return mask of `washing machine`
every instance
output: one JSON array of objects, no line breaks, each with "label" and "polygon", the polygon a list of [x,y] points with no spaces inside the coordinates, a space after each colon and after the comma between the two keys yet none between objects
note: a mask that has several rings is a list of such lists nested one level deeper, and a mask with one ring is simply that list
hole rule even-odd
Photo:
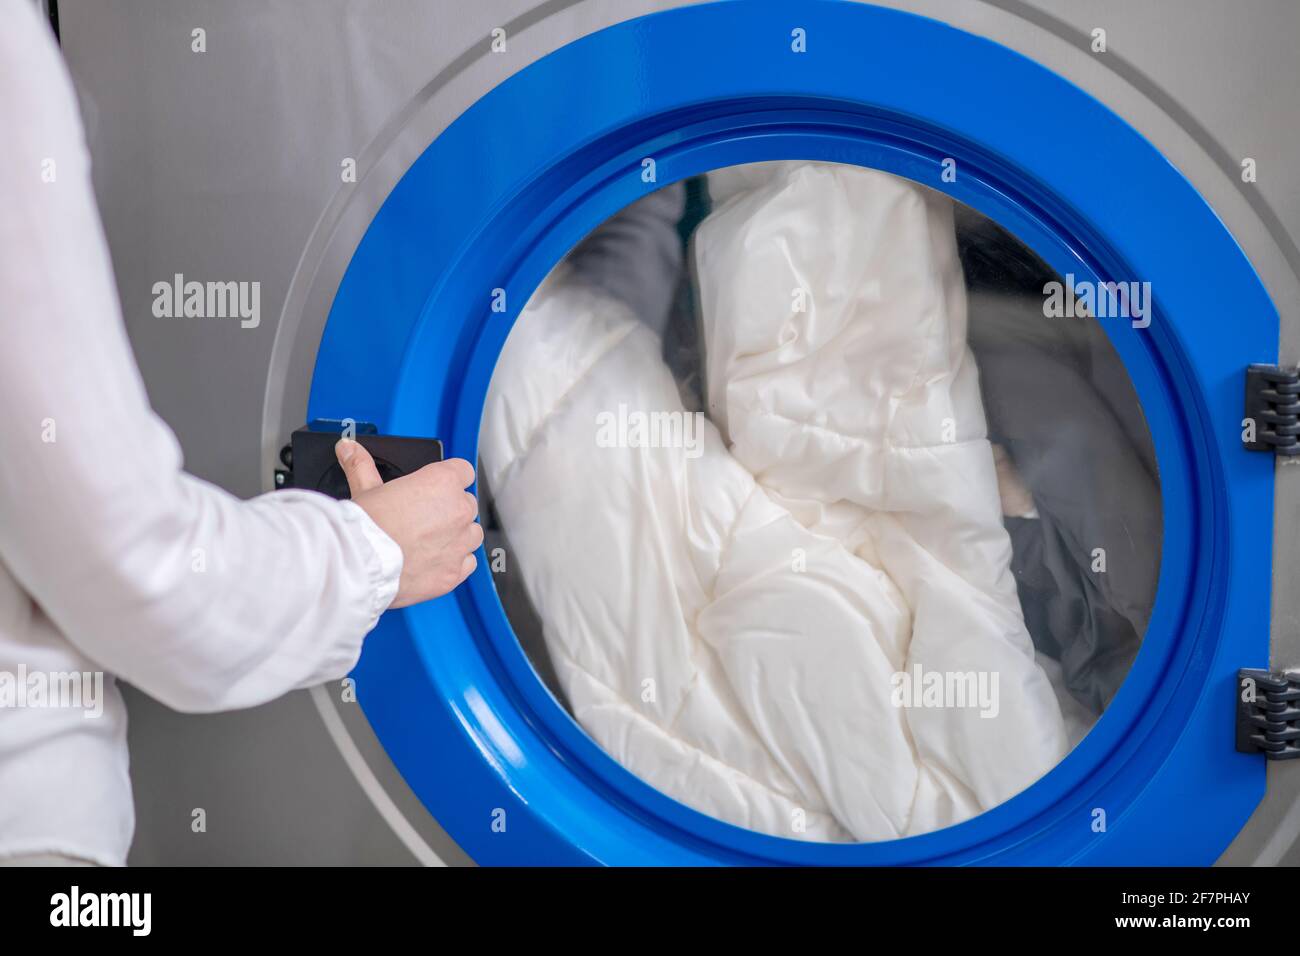
[{"label": "washing machine", "polygon": [[[972,309],[972,348],[985,368],[1036,369],[1030,352],[1002,353],[998,310],[1058,277],[1072,289],[1138,282],[1149,291],[1141,321],[1095,322],[1102,333],[1083,345],[1098,388],[1156,491],[1145,500],[1105,459],[1084,458],[1084,480],[1132,502],[1147,521],[1130,545],[1150,581],[1137,634],[1085,735],[1053,769],[1008,801],[952,826],[891,841],[823,843],[751,831],[672,798],[616,761],[570,716],[517,592],[493,564],[494,524],[477,572],[451,596],[382,616],[350,678],[241,713],[181,716],[130,690],[132,772],[138,820],[132,863],[655,864],[1277,864],[1300,861],[1296,697],[1300,498],[1296,359],[1300,359],[1300,193],[1290,159],[1300,148],[1292,94],[1300,87],[1300,7],[1283,0],[1068,4],[1065,0],[940,0],[675,3],[650,0],[338,0],[309,4],[268,0],[58,0],[60,41],[82,98],[99,197],[130,334],[155,406],[181,437],[188,469],[245,497],[308,481],[283,451],[296,429],[358,422],[362,432],[439,439],[448,454],[477,461],[486,396],[512,325],[544,278],[594,231],[663,189],[683,191],[682,241],[709,208],[709,173],[778,160],[869,167],[951,197]],[[240,319],[159,319],[151,307],[156,282],[173,279],[258,282],[261,314]],[[1034,433],[1088,450],[1061,410],[1067,376],[1036,374],[1038,392],[984,396]],[[197,807],[206,810],[206,832],[190,827]]]}]

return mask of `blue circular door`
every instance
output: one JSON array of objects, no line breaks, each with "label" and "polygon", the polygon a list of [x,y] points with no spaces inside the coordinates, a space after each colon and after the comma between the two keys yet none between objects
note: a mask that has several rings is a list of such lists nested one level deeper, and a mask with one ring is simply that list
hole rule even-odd
[{"label": "blue circular door", "polygon": [[531,667],[502,609],[487,561],[453,596],[383,616],[354,674],[364,712],[406,780],[452,837],[480,863],[702,864],[1209,863],[1224,849],[1263,795],[1264,765],[1233,750],[1233,690],[1237,668],[1267,662],[1272,459],[1243,453],[1239,434],[1243,368],[1277,356],[1278,317],[1250,264],[1217,217],[1180,173],[1118,116],[1044,68],[991,42],[929,20],[856,3],[711,3],[630,21],[576,41],[512,77],[475,104],[426,150],[389,196],[356,251],[330,312],[313,379],[309,417],[374,421],[386,432],[441,437],[450,455],[475,460],[488,382],[515,318],[551,268],[592,228],[649,192],[718,168],[772,160],[807,160],[871,167],[943,192],[1017,236],[1057,273],[1080,283],[1149,282],[1150,323],[1105,326],[1140,403],[1159,469],[1163,535],[1158,588],[1141,651],[1100,721],[1054,770],[1012,799],[958,825],[904,839],[858,844],[816,844],[751,832],[694,811],[646,784],[603,752],[566,713]]}]

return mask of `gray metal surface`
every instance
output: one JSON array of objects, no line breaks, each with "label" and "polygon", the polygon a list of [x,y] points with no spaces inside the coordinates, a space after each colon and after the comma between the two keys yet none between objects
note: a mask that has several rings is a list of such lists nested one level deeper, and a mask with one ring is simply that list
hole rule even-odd
[{"label": "gray metal surface", "polygon": [[[155,406],[178,432],[190,470],[245,497],[266,489],[276,448],[302,418],[316,343],[343,268],[376,208],[406,168],[446,124],[496,83],[554,48],[610,23],[677,3],[603,0],[455,2],[451,0],[225,0],[61,0],[64,50],[82,94],[99,195],[130,334]],[[1300,63],[1290,48],[1300,31],[1300,5],[1283,0],[1127,2],[1098,0],[1083,10],[1065,0],[902,0],[884,4],[939,17],[1044,63],[1102,100],[1139,129],[1194,183],[1241,242],[1285,318],[1300,307],[1300,191],[1288,163],[1300,150],[1300,127],[1284,91],[1300,90]],[[137,694],[130,694],[132,759],[139,824],[132,862],[466,862],[404,786],[355,707],[323,688],[238,714],[196,717],[175,714]],[[152,284],[180,272],[192,279],[261,281],[263,321],[255,330],[219,320],[161,320],[151,315]],[[1300,768],[1273,765],[1268,798],[1223,862],[1294,862]],[[1300,468],[1278,474],[1276,575],[1291,582],[1299,565]],[[1300,666],[1298,588],[1277,587],[1274,599],[1273,666]],[[1284,319],[1282,356],[1300,360],[1300,326]],[[508,28],[508,53],[488,54],[488,35],[498,25]],[[1258,163],[1258,183],[1241,183],[1238,163],[1248,155]],[[190,833],[190,810],[208,809],[209,833]],[[358,183],[342,183],[339,163],[356,158]],[[1090,52],[1091,30],[1107,30],[1108,52]],[[206,53],[191,50],[194,29],[206,30]],[[1069,137],[1068,118],[1044,117]]]}]

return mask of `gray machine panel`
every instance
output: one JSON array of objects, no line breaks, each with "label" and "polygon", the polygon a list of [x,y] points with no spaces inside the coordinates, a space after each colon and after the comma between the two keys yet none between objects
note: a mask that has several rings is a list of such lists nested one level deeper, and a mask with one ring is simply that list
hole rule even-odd
[{"label": "gray machine panel", "polygon": [[[268,489],[276,450],[303,416],[316,343],[342,271],[374,212],[405,169],[453,118],[502,79],[563,44],[609,24],[678,3],[643,0],[479,0],[322,0],[309,4],[280,0],[60,0],[63,47],[82,97],[98,192],[129,330],[154,406],[178,433],[189,470],[246,497]],[[1040,60],[1108,104],[1147,136],[1205,195],[1251,257],[1283,317],[1282,358],[1300,360],[1300,269],[1300,194],[1288,163],[1300,150],[1300,129],[1285,91],[1300,91],[1300,63],[1290,47],[1300,32],[1300,6],[1287,0],[1127,2],[1100,0],[1082,9],[1066,0],[901,0],[884,4],[938,17]],[[328,686],[238,714],[183,717],[131,691],[131,742],[138,820],[132,863],[468,863],[400,780],[357,709]],[[220,320],[157,319],[151,310],[153,284],[179,273],[202,281],[260,281],[262,314],[255,329]],[[1297,862],[1299,768],[1271,764],[1269,795],[1223,862]],[[1293,533],[1300,520],[1300,468],[1279,469],[1275,575],[1289,581],[1300,561]],[[1282,587],[1274,596],[1273,667],[1299,666],[1297,588]],[[1238,164],[1245,156],[1257,160],[1258,183],[1241,183]],[[488,53],[492,28],[507,28],[508,53]],[[207,809],[208,833],[191,833],[190,811]],[[1094,28],[1107,30],[1107,53],[1089,49]],[[357,183],[342,182],[341,163],[356,159]],[[193,51],[193,30],[205,30],[206,52]]]}]

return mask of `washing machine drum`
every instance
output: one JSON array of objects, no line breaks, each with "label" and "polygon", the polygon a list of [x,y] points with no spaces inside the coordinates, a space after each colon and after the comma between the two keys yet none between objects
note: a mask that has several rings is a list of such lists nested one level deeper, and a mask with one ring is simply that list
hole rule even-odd
[{"label": "washing machine drum", "polygon": [[884,172],[833,163],[781,162],[727,168],[647,196],[602,225],[557,266],[523,309],[500,355],[482,415],[480,489],[491,505],[487,546],[498,556],[497,584],[515,632],[576,721],[617,762],[675,800],[739,827],[796,839],[841,842],[885,841],[951,826],[1002,803],[1052,769],[1090,728],[1126,676],[1151,612],[1159,561],[1161,513],[1154,454],[1136,397],[1093,309],[1007,232],[941,194]]}]

